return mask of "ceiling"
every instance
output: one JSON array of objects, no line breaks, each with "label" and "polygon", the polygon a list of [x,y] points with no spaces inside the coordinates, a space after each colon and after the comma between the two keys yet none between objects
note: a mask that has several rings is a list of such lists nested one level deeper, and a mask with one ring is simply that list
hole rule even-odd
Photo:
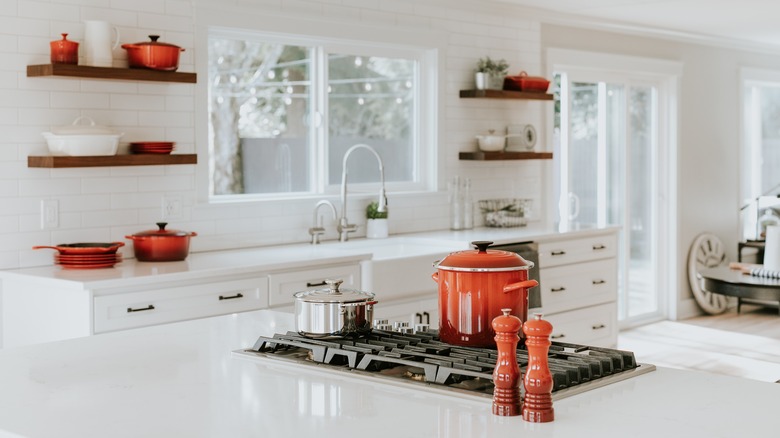
[{"label": "ceiling", "polygon": [[[585,21],[610,27],[648,31],[672,36],[719,41],[729,41],[733,43],[780,48],[780,1],[774,0],[497,0],[501,2],[538,9],[543,19],[559,20],[562,22]],[[565,12],[565,16],[557,17]]]}]

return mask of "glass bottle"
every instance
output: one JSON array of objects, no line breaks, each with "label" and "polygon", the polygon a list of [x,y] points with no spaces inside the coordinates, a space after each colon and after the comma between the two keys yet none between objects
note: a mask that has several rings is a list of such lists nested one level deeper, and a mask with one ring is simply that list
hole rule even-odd
[{"label": "glass bottle", "polygon": [[474,228],[474,212],[472,196],[471,191],[471,182],[470,178],[466,178],[464,182],[463,189],[463,228],[468,230]]},{"label": "glass bottle", "polygon": [[448,185],[450,214],[450,230],[463,230],[463,201],[460,178],[456,176],[452,180]]}]

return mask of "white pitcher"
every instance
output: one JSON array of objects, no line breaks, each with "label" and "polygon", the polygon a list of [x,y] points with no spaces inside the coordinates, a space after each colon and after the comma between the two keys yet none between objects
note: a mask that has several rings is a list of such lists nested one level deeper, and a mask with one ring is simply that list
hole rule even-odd
[{"label": "white pitcher", "polygon": [[[84,64],[90,66],[107,67],[111,67],[113,58],[112,54],[113,50],[117,48],[120,38],[118,29],[106,21],[88,20],[85,23],[85,32],[83,46],[85,60]],[[115,39],[111,37],[115,35]]]}]

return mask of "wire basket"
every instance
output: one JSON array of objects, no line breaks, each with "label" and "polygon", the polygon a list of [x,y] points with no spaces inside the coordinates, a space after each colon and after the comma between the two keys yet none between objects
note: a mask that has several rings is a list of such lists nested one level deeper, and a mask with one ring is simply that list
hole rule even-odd
[{"label": "wire basket", "polygon": [[518,227],[527,225],[527,219],[530,214],[531,199],[513,198],[502,198],[500,199],[490,199],[478,201],[479,208],[482,213],[485,226],[490,227]]}]

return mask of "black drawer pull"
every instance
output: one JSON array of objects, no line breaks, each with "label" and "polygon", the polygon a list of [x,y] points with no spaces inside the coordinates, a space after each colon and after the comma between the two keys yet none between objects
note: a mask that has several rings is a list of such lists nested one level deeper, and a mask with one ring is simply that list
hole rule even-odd
[{"label": "black drawer pull", "polygon": [[234,299],[243,298],[244,295],[241,293],[237,293],[236,295],[230,296],[224,296],[220,295],[219,298],[219,300],[227,300]]},{"label": "black drawer pull", "polygon": [[566,288],[564,287],[558,287],[556,288],[551,288],[551,292],[561,292],[566,290]]},{"label": "black drawer pull", "polygon": [[562,250],[560,251],[553,251],[551,252],[551,256],[558,256],[565,255],[566,253],[566,251],[562,251]]},{"label": "black drawer pull", "polygon": [[606,328],[606,325],[604,324],[593,325],[592,328],[593,330],[597,330]]},{"label": "black drawer pull", "polygon": [[604,280],[593,280],[592,283],[594,285],[599,285],[604,284],[607,282]]},{"label": "black drawer pull", "polygon": [[128,307],[127,309],[127,313],[139,312],[144,311],[154,310],[156,308],[151,304],[146,307],[142,308],[136,308],[136,309]]},{"label": "black drawer pull", "polygon": [[425,324],[430,324],[430,313],[428,312],[423,312],[423,314],[422,314],[425,318]]},{"label": "black drawer pull", "polygon": [[592,248],[594,251],[597,250],[601,250],[606,249],[606,246],[602,244],[597,244],[599,245],[593,245]]},{"label": "black drawer pull", "polygon": [[323,281],[315,283],[309,282],[306,283],[306,287],[314,287],[323,286],[327,284],[324,280]]},{"label": "black drawer pull", "polygon": [[564,338],[565,336],[565,334],[556,334],[551,336],[551,339],[557,339]]}]

